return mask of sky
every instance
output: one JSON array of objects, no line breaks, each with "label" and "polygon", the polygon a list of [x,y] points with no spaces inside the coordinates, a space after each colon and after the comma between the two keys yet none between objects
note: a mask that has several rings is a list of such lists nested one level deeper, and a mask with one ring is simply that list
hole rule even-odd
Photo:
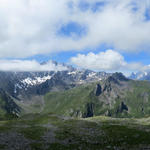
[{"label": "sky", "polygon": [[[83,68],[98,71],[115,72],[117,71],[126,74],[130,74],[131,72],[146,71],[150,71],[150,0],[73,0],[56,0],[58,1],[50,0],[0,0],[0,70],[5,71],[34,71],[65,70],[64,65],[55,66],[52,62],[52,60],[62,63],[63,62],[74,66],[78,68]],[[49,62],[46,64],[41,66],[40,62]]]}]

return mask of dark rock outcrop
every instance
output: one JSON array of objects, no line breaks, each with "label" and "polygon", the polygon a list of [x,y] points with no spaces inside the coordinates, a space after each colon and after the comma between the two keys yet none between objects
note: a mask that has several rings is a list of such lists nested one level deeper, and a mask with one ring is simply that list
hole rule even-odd
[{"label": "dark rock outcrop", "polygon": [[95,95],[98,96],[102,93],[102,88],[100,84],[97,84]]},{"label": "dark rock outcrop", "polygon": [[86,108],[86,112],[83,116],[83,118],[92,117],[93,117],[94,113],[94,104],[92,103],[87,103]]},{"label": "dark rock outcrop", "polygon": [[126,78],[122,73],[115,72],[117,73],[112,74],[112,76],[109,76],[117,80],[122,81],[128,81],[130,79]]},{"label": "dark rock outcrop", "polygon": [[121,105],[118,107],[117,112],[118,113],[123,113],[124,111],[128,111],[128,107],[127,106],[124,102],[121,102]]}]

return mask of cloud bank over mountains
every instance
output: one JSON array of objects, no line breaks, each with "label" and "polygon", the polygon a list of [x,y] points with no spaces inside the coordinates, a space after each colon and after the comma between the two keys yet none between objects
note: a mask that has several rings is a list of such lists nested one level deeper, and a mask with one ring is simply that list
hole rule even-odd
[{"label": "cloud bank over mountains", "polygon": [[[88,69],[98,71],[106,71],[112,72],[119,71],[123,72],[127,74],[130,72],[135,71],[149,71],[150,69],[150,65],[143,65],[142,63],[134,62],[128,63],[121,54],[115,51],[110,49],[111,50],[107,50],[104,52],[100,52],[97,54],[93,54],[95,53],[91,52],[85,55],[86,54],[79,54],[76,56],[70,58],[70,64],[72,64],[76,66],[77,68]],[[42,64],[35,60],[21,60],[17,59],[11,60],[2,59],[1,61],[0,59],[0,71],[62,71],[67,70],[67,67],[62,64],[56,64],[52,61],[49,61],[45,63],[42,63]]]},{"label": "cloud bank over mountains", "polygon": [[14,71],[18,72],[25,71],[36,71],[34,72],[39,71],[60,71],[67,70],[67,67],[64,66],[60,64],[57,64],[57,65],[51,61],[47,62],[48,63],[41,64],[38,62],[34,60],[0,60],[0,71]]},{"label": "cloud bank over mountains", "polygon": [[96,70],[109,71],[123,71],[123,72],[127,70],[130,71],[142,70],[143,68],[148,69],[150,68],[147,66],[142,65],[141,63],[135,62],[131,63],[127,63],[124,59],[124,57],[119,53],[115,51],[111,50],[106,50],[108,51],[97,53],[99,54],[95,54],[91,52],[86,55],[82,54],[78,54],[76,57],[72,57],[71,60],[72,63],[81,68],[92,69]]}]

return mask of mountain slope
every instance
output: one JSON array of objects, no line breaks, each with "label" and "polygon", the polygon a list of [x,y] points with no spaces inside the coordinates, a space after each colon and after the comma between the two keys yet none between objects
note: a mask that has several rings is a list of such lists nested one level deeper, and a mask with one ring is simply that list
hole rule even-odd
[{"label": "mountain slope", "polygon": [[12,97],[7,93],[1,89],[0,90],[0,119],[8,118],[7,119],[10,117],[18,117],[21,111],[21,108],[17,105]]},{"label": "mountain slope", "polygon": [[45,95],[45,107],[43,111],[43,113],[53,112],[54,113],[61,114],[69,116],[84,117],[89,117],[103,115],[117,117],[140,117],[149,116],[150,114],[150,83],[147,81],[137,81],[129,80],[122,75],[123,74],[116,73],[109,77],[105,80],[94,83],[84,85],[62,92],[51,92]]}]

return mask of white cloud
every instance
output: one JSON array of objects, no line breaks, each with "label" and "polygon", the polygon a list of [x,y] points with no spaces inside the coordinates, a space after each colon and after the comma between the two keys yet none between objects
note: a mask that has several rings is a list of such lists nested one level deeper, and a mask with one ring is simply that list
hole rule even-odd
[{"label": "white cloud", "polygon": [[44,64],[41,64],[34,60],[0,60],[0,71],[62,71],[67,69],[66,67],[61,65],[61,64],[56,65],[51,61],[48,62]]},{"label": "white cloud", "polygon": [[76,57],[72,57],[71,60],[71,62],[81,68],[92,69],[90,70],[105,71],[113,71],[111,72],[118,71],[127,72],[140,70],[141,69],[143,68],[143,65],[137,62],[138,63],[128,63],[125,61],[123,56],[119,53],[115,51],[111,50],[108,50],[104,52],[101,52],[97,54],[92,53],[92,52],[87,54],[87,55],[82,54],[78,54]]},{"label": "white cloud", "polygon": [[[114,46],[117,50],[130,51],[144,50],[150,48],[150,21],[145,21],[145,17],[144,15],[147,7],[150,7],[150,3],[149,0],[128,0],[124,1],[120,0],[91,0],[84,0],[90,4],[89,10],[82,11],[79,7],[79,3],[83,0],[56,0],[58,1],[50,0],[0,0],[0,57],[25,57],[32,56],[38,54],[43,54],[61,51],[76,50],[81,50],[87,48],[93,48],[99,45],[105,43]],[[82,26],[85,26],[87,29],[87,33],[82,38],[78,39],[74,38],[74,33],[72,37],[61,37],[60,35],[56,34],[61,27],[62,26],[70,22],[71,21],[76,22]],[[91,9],[94,3],[102,1],[106,3],[99,11],[93,12]],[[67,7],[69,2],[72,2],[72,8]],[[133,11],[133,7],[137,7],[137,11]]]}]

